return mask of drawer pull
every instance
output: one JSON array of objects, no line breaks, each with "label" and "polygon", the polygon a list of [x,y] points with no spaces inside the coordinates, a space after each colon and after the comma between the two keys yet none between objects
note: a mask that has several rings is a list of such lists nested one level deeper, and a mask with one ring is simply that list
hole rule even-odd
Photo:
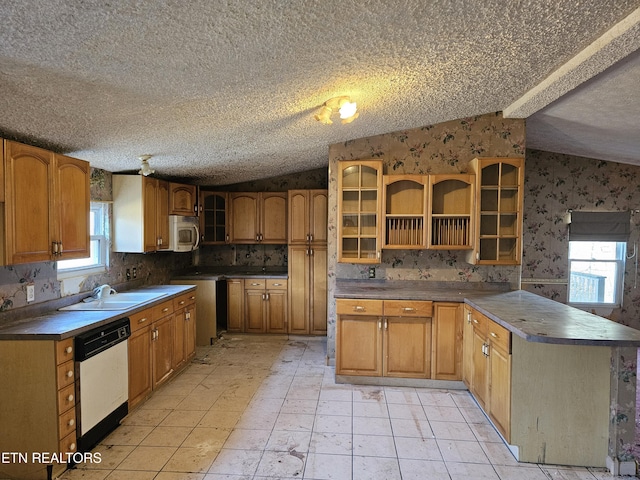
[{"label": "drawer pull", "polygon": [[195,296],[192,296],[188,298],[191,300],[195,300]]},{"label": "drawer pull", "polygon": [[353,309],[354,311],[359,312],[363,312],[365,311],[365,307],[363,306],[354,306]]},{"label": "drawer pull", "polygon": [[72,378],[74,374],[73,370],[68,370],[70,371],[67,371],[66,375],[68,378]]},{"label": "drawer pull", "polygon": [[252,283],[249,285],[254,286],[259,286],[262,284],[258,283]]},{"label": "drawer pull", "polygon": [[405,312],[415,312],[415,308],[411,307],[402,307],[402,311]]},{"label": "drawer pull", "polygon": [[477,319],[473,318],[473,322],[474,324],[478,324],[479,323]]},{"label": "drawer pull", "polygon": [[68,450],[72,452],[76,450],[76,445],[73,441],[71,444],[69,444]]},{"label": "drawer pull", "polygon": [[71,394],[67,397],[67,401],[69,402],[73,402],[74,398],[74,396],[75,395]]},{"label": "drawer pull", "polygon": [[179,302],[179,306],[180,304],[181,306],[185,304],[185,301],[183,300]]},{"label": "drawer pull", "polygon": [[166,307],[161,311],[164,313],[166,313],[169,309],[170,308]]},{"label": "drawer pull", "polygon": [[278,286],[282,286],[282,284],[280,283],[275,283],[272,285],[277,287]]},{"label": "drawer pull", "polygon": [[65,348],[65,352],[68,354],[69,354],[73,352],[73,348],[70,346],[69,346]]},{"label": "drawer pull", "polygon": [[492,332],[490,332],[490,335],[494,338],[499,338],[499,337],[496,333]]},{"label": "drawer pull", "polygon": [[70,419],[67,423],[68,426],[72,426],[75,425],[75,421],[74,419]]},{"label": "drawer pull", "polygon": [[138,324],[141,324],[147,321],[147,319],[148,318],[144,317],[138,320]]}]

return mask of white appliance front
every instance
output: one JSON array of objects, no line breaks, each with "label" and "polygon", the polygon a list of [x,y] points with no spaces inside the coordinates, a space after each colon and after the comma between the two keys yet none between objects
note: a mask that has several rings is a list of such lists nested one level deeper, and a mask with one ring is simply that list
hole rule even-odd
[{"label": "white appliance front", "polygon": [[169,218],[170,233],[169,250],[176,252],[187,252],[192,251],[198,248],[200,239],[199,222],[197,217],[191,217],[174,215],[170,215]]},{"label": "white appliance front", "polygon": [[81,436],[84,434],[128,400],[128,342],[125,340],[79,363],[80,405],[80,422]]}]

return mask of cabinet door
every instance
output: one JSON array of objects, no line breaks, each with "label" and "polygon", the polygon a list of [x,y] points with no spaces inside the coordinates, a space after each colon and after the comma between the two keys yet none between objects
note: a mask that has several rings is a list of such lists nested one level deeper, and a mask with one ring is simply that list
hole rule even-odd
[{"label": "cabinet door", "polygon": [[381,193],[383,167],[381,161],[355,161],[353,162],[339,162],[338,181],[338,262],[373,264],[380,263],[381,249],[380,241]]},{"label": "cabinet door", "polygon": [[486,334],[486,329],[478,328],[474,325],[473,332],[473,365],[472,388],[472,393],[482,408],[485,408],[488,397],[488,376],[487,357],[485,356]]},{"label": "cabinet door", "polygon": [[159,241],[157,233],[158,229],[158,217],[156,208],[157,194],[157,179],[142,177],[143,212],[144,226],[143,230],[144,244],[144,252],[152,252],[157,250]]},{"label": "cabinet door", "polygon": [[268,333],[287,333],[287,289],[282,290],[267,290],[266,294],[267,296],[266,305],[266,329]]},{"label": "cabinet door", "polygon": [[383,371],[382,330],[382,318],[363,315],[340,315],[337,322],[336,353],[336,375],[354,375],[381,376]]},{"label": "cabinet door", "polygon": [[53,199],[53,184],[54,154],[42,149],[6,140],[5,165],[6,189],[5,219],[6,251],[5,260],[7,264],[16,264],[46,261],[51,259],[53,255],[52,242],[57,241],[54,237],[54,209],[49,207]]},{"label": "cabinet door", "polygon": [[487,407],[487,412],[500,432],[508,442],[510,438],[511,387],[511,356],[504,350],[495,344],[490,344],[489,357],[489,367],[490,397]]},{"label": "cabinet door", "polygon": [[186,359],[189,360],[195,354],[196,346],[196,315],[197,313],[195,304],[189,304],[185,309],[185,349]]},{"label": "cabinet door", "polygon": [[90,167],[88,162],[83,161],[61,155],[55,155],[56,162],[55,167],[55,195],[56,201],[54,205],[57,219],[55,229],[55,237],[60,244],[58,249],[62,253],[56,258],[62,260],[90,257],[90,249],[89,221],[90,207],[90,192],[89,185]]},{"label": "cabinet door", "polygon": [[201,242],[204,245],[221,244],[229,243],[228,227],[227,200],[228,196],[226,192],[214,192],[200,191],[200,218],[199,216],[201,235]]},{"label": "cabinet door", "polygon": [[290,190],[288,193],[288,214],[289,222],[288,237],[289,245],[294,245],[299,244],[306,245],[309,241],[310,229],[309,225],[310,221],[309,212],[309,190]]},{"label": "cabinet door", "polygon": [[271,244],[287,244],[287,196],[286,192],[261,193],[261,201],[259,239],[260,243]]},{"label": "cabinet door", "polygon": [[431,370],[431,318],[421,317],[390,317],[384,319],[384,357],[383,361],[384,365],[383,375],[391,377],[414,378],[430,378]]},{"label": "cabinet door", "polygon": [[230,243],[243,244],[256,244],[259,226],[258,207],[258,193],[230,193],[230,215],[229,227],[230,233]]},{"label": "cabinet door", "polygon": [[152,339],[151,324],[132,333],[128,340],[129,372],[129,408],[132,409],[151,393],[153,384],[152,379],[152,358],[151,349]]},{"label": "cabinet door", "polygon": [[314,335],[326,335],[327,331],[327,246],[311,245],[309,260],[310,264],[309,279],[310,284],[309,293],[309,305],[310,333]]},{"label": "cabinet door", "polygon": [[195,216],[196,198],[196,186],[176,183],[171,182],[169,185],[169,215]]},{"label": "cabinet door", "polygon": [[310,204],[310,211],[309,216],[310,220],[309,227],[311,239],[310,240],[312,244],[327,244],[328,230],[327,224],[328,220],[328,190],[311,190],[309,202]]},{"label": "cabinet door", "polygon": [[157,229],[158,243],[157,250],[165,250],[169,249],[170,234],[169,233],[169,183],[165,181],[159,180],[157,186],[157,197],[156,201]]},{"label": "cabinet door", "polygon": [[471,308],[465,305],[464,307],[463,320],[463,362],[462,377],[463,381],[467,387],[471,392],[473,389],[472,383],[473,373],[473,325],[471,319]]},{"label": "cabinet door", "polygon": [[172,368],[175,370],[182,367],[186,361],[186,340],[185,336],[186,332],[186,312],[184,308],[175,312],[173,316],[173,344],[172,361],[173,363]]},{"label": "cabinet door", "polygon": [[248,333],[265,333],[265,321],[264,321],[266,294],[264,289],[259,290],[245,289],[244,302],[245,324],[245,331]]},{"label": "cabinet door", "polygon": [[309,334],[309,322],[310,302],[313,300],[309,294],[310,290],[310,274],[309,270],[310,260],[310,247],[303,245],[290,246],[288,250],[289,300],[289,333],[296,334]]},{"label": "cabinet door", "polygon": [[243,306],[244,294],[243,280],[227,280],[227,330],[230,332],[244,332],[244,310]]},{"label": "cabinet door", "polygon": [[152,346],[153,368],[153,387],[154,389],[163,383],[169,378],[173,371],[172,353],[173,351],[173,336],[174,316],[173,314],[154,322],[152,332],[155,332]]},{"label": "cabinet door", "polygon": [[436,302],[434,305],[433,328],[432,371],[432,378],[440,380],[460,380],[462,373],[462,304],[458,303],[450,303]]}]

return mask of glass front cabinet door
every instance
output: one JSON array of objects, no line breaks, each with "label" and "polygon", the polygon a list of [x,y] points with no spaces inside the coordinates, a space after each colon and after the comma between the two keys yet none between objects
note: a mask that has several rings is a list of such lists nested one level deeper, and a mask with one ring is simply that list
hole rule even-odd
[{"label": "glass front cabinet door", "polygon": [[477,198],[476,203],[477,213],[476,240],[475,249],[470,263],[483,264],[489,264],[516,265],[521,263],[522,235],[523,188],[524,178],[524,158],[476,158],[471,163],[472,170],[476,174],[477,186],[476,190]]},{"label": "glass front cabinet door", "polygon": [[338,203],[338,262],[349,263],[378,264],[381,260],[380,226],[383,168],[382,161],[375,160],[339,161],[338,170],[338,190],[339,194]]}]

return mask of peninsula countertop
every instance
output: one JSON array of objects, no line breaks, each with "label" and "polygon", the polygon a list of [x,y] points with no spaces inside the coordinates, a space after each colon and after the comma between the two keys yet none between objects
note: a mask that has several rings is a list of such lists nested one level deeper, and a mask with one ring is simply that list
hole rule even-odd
[{"label": "peninsula countertop", "polygon": [[471,284],[452,282],[447,283],[418,281],[390,281],[382,280],[340,281],[336,283],[335,298],[350,298],[390,300],[418,300],[466,303],[513,333],[531,342],[555,344],[601,346],[619,346],[640,347],[640,331],[613,321],[523,290],[501,291],[499,285],[489,284]]},{"label": "peninsula countertop", "polygon": [[32,317],[26,317],[3,324],[0,328],[0,341],[5,340],[63,340],[77,335],[84,332],[107,324],[117,319],[126,317],[132,314],[145,309],[156,303],[165,301],[172,297],[196,289],[191,285],[159,285],[141,288],[139,291],[158,293],[158,298],[140,304],[130,309],[124,310],[76,311],[66,311],[52,310],[48,313]]}]

